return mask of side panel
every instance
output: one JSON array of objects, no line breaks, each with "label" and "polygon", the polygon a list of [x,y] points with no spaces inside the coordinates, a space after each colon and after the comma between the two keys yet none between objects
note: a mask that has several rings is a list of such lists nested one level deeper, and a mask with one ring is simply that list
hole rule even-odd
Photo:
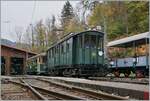
[{"label": "side panel", "polygon": [[90,64],[90,48],[85,48],[84,51],[84,56],[85,64]]},{"label": "side panel", "polygon": [[76,58],[72,61],[74,61],[74,64],[84,64],[83,56],[84,54],[83,55],[84,52],[82,46],[83,46],[82,39],[83,41],[82,37],[83,39],[82,35],[79,35],[75,37],[74,40],[74,45],[73,49],[74,47],[73,52],[73,56]]},{"label": "side panel", "polygon": [[90,55],[91,59],[90,64],[97,64],[97,49],[91,49]]},{"label": "side panel", "polygon": [[64,44],[62,43],[60,43],[60,66],[63,65],[64,65]]},{"label": "side panel", "polygon": [[77,45],[77,42],[76,44],[77,40],[77,37],[75,35],[73,38],[73,42],[72,45],[73,43],[72,52],[72,63],[75,64],[77,63],[77,47],[76,49]]},{"label": "side panel", "polygon": [[68,43],[67,50],[67,64],[70,65],[72,64],[72,52],[73,40],[71,37],[70,39],[66,41],[68,42],[67,45]]},{"label": "side panel", "polygon": [[98,64],[104,64],[104,46],[103,37],[97,37],[97,42],[98,46],[97,51],[98,60]]},{"label": "side panel", "polygon": [[86,64],[90,64],[91,62],[91,48],[90,43],[91,45],[90,40],[90,36],[87,34],[85,34],[84,37],[84,43],[83,41],[84,45],[83,44],[84,52],[84,61],[85,59],[84,63]]},{"label": "side panel", "polygon": [[64,47],[63,60],[63,65],[66,65],[66,41],[63,42]]},{"label": "side panel", "polygon": [[145,62],[147,62],[146,57],[147,56],[140,56],[139,58],[138,56],[138,61],[136,65],[137,66],[146,66],[147,63]]}]

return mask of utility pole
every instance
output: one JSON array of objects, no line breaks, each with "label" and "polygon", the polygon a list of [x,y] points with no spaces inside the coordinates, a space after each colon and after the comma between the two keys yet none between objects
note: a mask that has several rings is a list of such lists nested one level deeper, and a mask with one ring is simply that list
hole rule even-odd
[{"label": "utility pole", "polygon": [[104,58],[107,59],[108,58],[107,55],[107,29],[106,20],[105,16],[103,16],[104,24]]},{"label": "utility pole", "polygon": [[32,48],[34,45],[34,39],[33,30],[33,26],[34,25],[30,24],[32,33]]},{"label": "utility pole", "polygon": [[[104,30],[104,59],[106,60],[108,58],[107,53],[108,53],[107,50],[107,23],[106,19],[107,21],[105,14],[103,14],[103,18]],[[106,2],[104,1],[103,3],[105,7]]]},{"label": "utility pole", "polygon": [[8,20],[3,22],[7,24],[8,27],[9,25],[8,29],[8,33],[12,32],[11,31],[11,25],[10,27],[11,21]]}]

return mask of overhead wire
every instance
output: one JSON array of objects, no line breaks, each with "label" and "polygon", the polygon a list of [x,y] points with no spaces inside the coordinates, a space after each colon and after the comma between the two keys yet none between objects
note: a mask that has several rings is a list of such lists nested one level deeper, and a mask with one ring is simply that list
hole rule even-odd
[{"label": "overhead wire", "polygon": [[36,0],[34,2],[34,4],[32,13],[31,20],[31,25],[34,17],[36,5]]},{"label": "overhead wire", "polygon": [[33,20],[35,12],[36,4],[36,0],[34,2],[34,4],[32,13],[31,20],[31,24],[30,22],[32,33],[32,46],[34,46],[34,39],[33,36],[34,38],[33,31],[33,23],[32,25],[33,21]]}]

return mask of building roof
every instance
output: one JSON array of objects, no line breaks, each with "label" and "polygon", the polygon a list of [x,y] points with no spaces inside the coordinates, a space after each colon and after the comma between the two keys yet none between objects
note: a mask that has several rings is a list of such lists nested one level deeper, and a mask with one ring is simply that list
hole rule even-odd
[{"label": "building roof", "polygon": [[26,49],[23,49],[15,47],[2,44],[1,45],[1,46],[13,49],[18,50],[24,52],[30,53],[31,54],[35,54],[36,56],[37,53],[25,50]]},{"label": "building roof", "polygon": [[107,44],[108,47],[118,46],[122,44],[131,44],[131,42],[132,42],[144,39],[148,39],[150,37],[150,33],[148,32],[144,32],[146,33],[143,33],[135,35],[128,37],[117,40],[112,41]]}]

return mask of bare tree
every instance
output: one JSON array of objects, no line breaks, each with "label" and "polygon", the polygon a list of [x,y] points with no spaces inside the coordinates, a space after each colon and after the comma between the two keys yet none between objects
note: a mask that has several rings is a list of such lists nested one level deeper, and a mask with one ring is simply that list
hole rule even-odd
[{"label": "bare tree", "polygon": [[77,5],[76,9],[77,7],[77,11],[80,15],[82,24],[83,24],[85,28],[86,30],[87,24],[87,18],[91,13],[92,9],[93,11],[97,4],[98,4],[104,0],[81,0]]},{"label": "bare tree", "polygon": [[51,31],[52,30],[51,27],[51,22],[52,22],[50,18],[47,18],[45,22],[46,26],[45,24],[46,28],[46,37],[47,35],[46,40],[46,44],[47,46],[50,45],[50,41]]},{"label": "bare tree", "polygon": [[23,32],[23,28],[21,27],[16,27],[15,29],[16,37],[16,41],[19,43],[21,43],[21,41],[23,33],[21,32]]},{"label": "bare tree", "polygon": [[31,50],[32,50],[32,37],[31,32],[32,34],[31,29],[30,27],[32,26],[28,26],[28,28],[27,28],[25,33],[24,34],[23,39],[22,37],[23,42],[27,43],[28,47],[29,45],[28,49]]}]

